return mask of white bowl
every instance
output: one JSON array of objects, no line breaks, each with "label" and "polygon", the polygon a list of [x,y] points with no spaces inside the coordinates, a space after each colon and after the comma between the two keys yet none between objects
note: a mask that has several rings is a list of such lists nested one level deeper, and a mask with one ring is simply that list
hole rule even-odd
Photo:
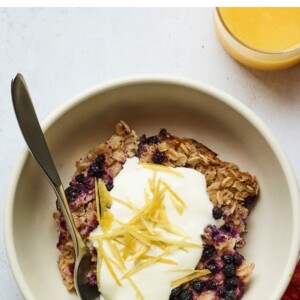
[{"label": "white bowl", "polygon": [[[47,141],[64,184],[67,185],[74,171],[75,161],[84,156],[91,147],[109,137],[113,132],[115,124],[120,120],[126,121],[139,134],[155,134],[162,128],[167,128],[170,132],[180,136],[191,137],[205,144],[219,154],[221,159],[237,163],[242,169],[256,175],[261,186],[260,195],[248,221],[247,244],[243,252],[249,262],[254,262],[256,266],[253,273],[252,280],[242,300],[256,299],[279,300],[287,286],[296,264],[300,246],[299,201],[298,189],[295,177],[286,157],[271,133],[257,116],[237,100],[221,91],[200,83],[182,79],[158,76],[140,76],[135,78],[124,79],[100,85],[74,98],[62,106],[51,115],[44,124]],[[55,194],[26,149],[18,162],[12,179],[5,207],[5,237],[8,257],[16,280],[25,298],[29,300],[77,299],[76,295],[68,293],[63,284],[56,264],[58,253],[56,248],[57,236],[52,214],[55,210]]]}]

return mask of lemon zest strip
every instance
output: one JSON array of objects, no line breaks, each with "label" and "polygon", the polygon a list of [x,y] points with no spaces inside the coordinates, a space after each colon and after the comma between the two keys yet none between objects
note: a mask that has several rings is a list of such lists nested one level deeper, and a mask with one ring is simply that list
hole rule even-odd
[{"label": "lemon zest strip", "polygon": [[171,286],[172,288],[178,286],[194,279],[197,278],[207,275],[211,273],[208,269],[204,269],[202,270],[197,270],[198,272],[193,271],[193,273],[181,278],[177,279],[173,281],[171,281]]}]

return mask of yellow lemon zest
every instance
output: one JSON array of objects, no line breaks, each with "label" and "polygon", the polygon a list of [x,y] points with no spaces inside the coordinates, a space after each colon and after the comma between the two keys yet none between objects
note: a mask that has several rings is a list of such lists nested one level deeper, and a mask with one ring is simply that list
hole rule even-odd
[{"label": "yellow lemon zest", "polygon": [[172,288],[178,286],[196,278],[207,275],[211,273],[208,269],[204,269],[202,270],[193,270],[193,273],[181,278],[175,280],[171,282],[171,286]]}]

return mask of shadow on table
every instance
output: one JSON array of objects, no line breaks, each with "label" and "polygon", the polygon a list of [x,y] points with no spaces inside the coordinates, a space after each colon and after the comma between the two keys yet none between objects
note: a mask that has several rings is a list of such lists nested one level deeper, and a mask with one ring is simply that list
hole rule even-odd
[{"label": "shadow on table", "polygon": [[252,79],[259,81],[260,84],[269,89],[270,93],[276,95],[273,99],[278,99],[286,101],[290,103],[290,104],[296,101],[300,101],[300,64],[295,66],[287,69],[276,71],[261,71],[252,69],[245,67],[243,67],[248,76]]}]

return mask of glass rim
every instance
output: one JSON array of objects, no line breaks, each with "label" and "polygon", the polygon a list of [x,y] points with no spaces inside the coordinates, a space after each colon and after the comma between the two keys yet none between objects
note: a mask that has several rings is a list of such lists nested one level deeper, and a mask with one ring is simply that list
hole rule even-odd
[{"label": "glass rim", "polygon": [[247,44],[240,39],[229,29],[224,20],[220,11],[220,7],[216,7],[215,9],[217,13],[217,15],[222,25],[228,34],[237,42],[248,49],[259,53],[271,55],[288,54],[289,54],[298,50],[300,50],[300,45],[298,46],[297,44],[295,47],[289,48],[285,50],[279,51],[265,51],[251,46]]}]

